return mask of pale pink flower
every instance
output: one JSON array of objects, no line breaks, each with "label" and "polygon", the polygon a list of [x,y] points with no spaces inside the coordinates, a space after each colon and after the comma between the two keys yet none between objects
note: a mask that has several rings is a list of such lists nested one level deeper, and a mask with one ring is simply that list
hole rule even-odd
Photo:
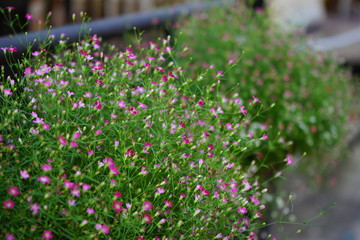
[{"label": "pale pink flower", "polygon": [[25,170],[20,170],[20,176],[24,179],[26,179],[30,177],[27,171]]},{"label": "pale pink flower", "polygon": [[286,157],[286,161],[289,165],[293,164],[293,160],[290,155],[287,155]]},{"label": "pale pink flower", "polygon": [[63,136],[59,136],[58,139],[60,145],[65,146],[66,146],[67,142],[67,141]]},{"label": "pale pink flower", "polygon": [[90,214],[94,214],[95,212],[93,208],[87,208],[86,213]]},{"label": "pale pink flower", "polygon": [[12,95],[13,94],[11,90],[12,89],[3,89],[4,95],[7,96]]},{"label": "pale pink flower", "polygon": [[51,182],[50,181],[50,178],[47,176],[39,176],[41,177],[37,178],[37,182],[38,181],[44,184],[47,183]]},{"label": "pale pink flower", "polygon": [[30,210],[32,211],[34,215],[37,215],[40,209],[40,206],[37,204],[35,203],[30,206]]}]

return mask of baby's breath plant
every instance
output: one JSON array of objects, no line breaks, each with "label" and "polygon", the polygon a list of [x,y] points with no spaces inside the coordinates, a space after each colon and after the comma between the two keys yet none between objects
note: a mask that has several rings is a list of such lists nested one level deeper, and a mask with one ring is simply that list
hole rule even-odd
[{"label": "baby's breath plant", "polygon": [[[190,74],[196,73],[204,67],[217,69],[223,66],[225,62],[238,62],[235,68],[226,74],[226,79],[222,87],[222,91],[230,93],[238,93],[239,97],[245,100],[255,96],[262,100],[265,108],[269,108],[257,121],[267,126],[270,139],[281,135],[284,144],[280,147],[274,147],[265,148],[260,156],[274,155],[266,160],[267,166],[274,166],[272,161],[283,158],[289,151],[300,157],[305,151],[313,156],[312,160],[307,162],[306,172],[316,174],[335,164],[326,154],[332,155],[335,151],[329,151],[340,145],[344,138],[344,124],[347,118],[350,103],[351,89],[349,85],[349,73],[340,68],[339,64],[332,58],[323,54],[317,54],[310,50],[302,40],[301,34],[281,32],[277,27],[272,24],[265,11],[260,10],[254,11],[247,9],[239,0],[237,3],[228,7],[220,8],[198,14],[189,19],[185,19],[179,26],[178,34],[179,41],[190,49],[192,59],[188,68]],[[187,55],[184,62],[189,63]]]},{"label": "baby's breath plant", "polygon": [[[98,36],[93,35],[82,41],[71,44],[63,40],[52,53],[42,48],[27,54],[32,57],[21,59],[18,64],[20,73],[11,77],[2,75],[0,90],[0,99],[2,106],[0,113],[0,223],[0,238],[13,239],[235,239],[254,238],[261,224],[264,206],[263,195],[266,191],[254,173],[260,169],[253,164],[242,165],[247,155],[252,154],[264,144],[270,144],[273,140],[267,138],[266,127],[253,123],[261,111],[262,102],[255,96],[240,99],[237,95],[222,94],[219,90],[227,70],[234,65],[230,63],[214,75],[205,71],[189,77],[175,60],[168,39],[163,39],[156,43],[150,42],[148,46],[137,48],[130,46],[121,50],[111,47],[106,52]],[[185,55],[186,47],[181,53]],[[280,162],[288,160],[276,159]]]}]

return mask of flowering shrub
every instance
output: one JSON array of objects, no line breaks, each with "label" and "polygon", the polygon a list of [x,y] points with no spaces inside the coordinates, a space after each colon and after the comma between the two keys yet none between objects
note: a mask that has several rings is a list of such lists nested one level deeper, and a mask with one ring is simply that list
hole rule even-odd
[{"label": "flowering shrub", "polygon": [[[290,35],[279,31],[275,26],[271,25],[266,13],[261,11],[256,12],[248,11],[238,0],[235,6],[220,8],[204,13],[199,14],[189,19],[185,19],[178,30],[179,41],[190,49],[193,61],[188,66],[190,74],[196,73],[204,67],[210,67],[220,68],[227,62],[239,61],[236,67],[227,73],[222,91],[232,93],[237,92],[240,98],[245,100],[250,98],[254,95],[263,101],[264,107],[268,109],[271,104],[275,106],[264,113],[257,120],[269,127],[268,134],[270,138],[276,138],[280,133],[284,143],[282,148],[276,147],[264,148],[262,156],[274,154],[275,157],[268,157],[267,165],[273,165],[271,161],[281,158],[290,151],[294,154],[312,153],[314,155],[326,152],[341,142],[344,133],[343,126],[346,119],[351,91],[348,83],[349,77],[347,72],[339,68],[338,63],[328,57],[314,53],[301,43],[301,35],[294,34]],[[328,167],[330,163],[324,164],[320,160],[311,161],[311,167],[306,168],[309,172],[318,173],[320,169]],[[183,62],[188,62],[188,55]],[[206,29],[206,31],[199,31],[199,29]],[[182,61],[180,57],[177,61]]]},{"label": "flowering shrub", "polygon": [[[248,154],[253,154],[264,144],[271,143],[272,139],[267,139],[266,127],[254,122],[261,109],[260,100],[254,96],[243,100],[234,95],[219,93],[220,84],[224,79],[221,70],[214,76],[203,72],[192,78],[184,76],[183,69],[173,60],[173,52],[167,39],[135,50],[130,46],[121,51],[111,48],[106,55],[98,36],[92,36],[85,41],[69,45],[64,39],[52,54],[42,48],[31,53],[32,59],[23,59],[19,66],[23,72],[14,79],[3,76],[0,92],[1,109],[0,120],[0,203],[1,238],[12,239],[104,239],[206,239],[255,238],[255,232],[261,225],[262,211],[265,207],[262,196],[265,191],[254,175],[256,167],[242,165]],[[224,70],[233,66],[229,64]]]}]

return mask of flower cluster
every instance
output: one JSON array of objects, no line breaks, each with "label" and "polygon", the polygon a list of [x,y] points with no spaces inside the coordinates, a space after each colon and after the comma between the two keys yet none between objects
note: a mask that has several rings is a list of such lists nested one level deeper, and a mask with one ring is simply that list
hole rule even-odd
[{"label": "flower cluster", "polygon": [[236,94],[232,96],[219,94],[219,90],[223,75],[220,70],[215,77],[202,72],[193,77],[184,76],[183,68],[174,61],[169,39],[163,39],[158,43],[150,42],[147,47],[135,48],[130,46],[123,50],[112,48],[105,52],[98,37],[93,35],[85,41],[69,46],[64,43],[59,45],[56,53],[51,55],[45,51],[33,55],[28,64],[23,66],[23,76],[15,80],[8,78],[0,88],[0,94],[2,103],[0,127],[0,182],[0,203],[1,238],[20,239],[35,238],[52,239],[104,238],[117,239],[121,236],[130,239],[222,239],[254,237],[265,207],[262,196],[266,191],[254,176],[255,166],[241,164],[247,156],[271,140],[266,137],[267,126],[254,122],[261,106],[260,100],[254,95],[245,101]]},{"label": "flower cluster", "polygon": [[[232,70],[226,73],[226,80],[222,86],[225,92],[237,92],[242,99],[249,99],[254,95],[260,99],[263,105],[268,111],[264,112],[259,120],[263,124],[269,125],[268,134],[270,138],[277,138],[280,132],[283,144],[275,147],[269,145],[263,148],[262,155],[273,156],[267,159],[266,165],[277,167],[273,160],[287,158],[287,163],[292,163],[286,155],[290,152],[294,154],[302,154],[306,152],[315,156],[306,168],[308,173],[318,174],[322,169],[332,167],[334,163],[323,155],[340,144],[344,135],[344,124],[348,116],[351,92],[349,72],[340,68],[338,63],[331,57],[315,53],[306,47],[305,43],[301,41],[301,34],[285,33],[272,24],[266,12],[260,10],[255,12],[248,9],[240,1],[236,1],[235,6],[219,8],[187,18],[179,25],[178,34],[179,41],[191,50],[191,56],[193,60],[188,67],[190,73],[196,72],[205,66],[213,68],[212,73],[216,75],[216,69],[225,65],[229,62],[239,62]],[[187,53],[183,62],[180,56],[178,62],[189,63]],[[326,165],[317,159],[327,159]],[[200,32],[199,29],[208,29]]]}]

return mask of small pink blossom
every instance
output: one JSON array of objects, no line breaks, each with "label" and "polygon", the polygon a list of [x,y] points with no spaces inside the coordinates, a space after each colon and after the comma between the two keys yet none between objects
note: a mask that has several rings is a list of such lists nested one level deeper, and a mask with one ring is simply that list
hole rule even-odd
[{"label": "small pink blossom", "polygon": [[14,93],[10,90],[12,89],[3,89],[4,95],[6,96],[11,95]]},{"label": "small pink blossom", "polygon": [[47,183],[51,182],[50,181],[50,178],[47,176],[39,176],[41,177],[37,178],[37,182],[38,181],[44,184]]},{"label": "small pink blossom", "polygon": [[293,164],[293,160],[290,155],[287,155],[286,157],[286,161],[289,165]]},{"label": "small pink blossom", "polygon": [[246,207],[238,207],[238,208],[237,212],[243,214],[247,213]]},{"label": "small pink blossom", "polygon": [[86,213],[90,214],[94,214],[95,212],[93,208],[87,208],[86,211]]},{"label": "small pink blossom", "polygon": [[30,177],[27,171],[25,170],[20,170],[20,176],[24,179],[26,179]]},{"label": "small pink blossom", "polygon": [[35,203],[30,206],[30,210],[32,211],[34,215],[37,215],[40,209],[40,206],[37,204]]},{"label": "small pink blossom", "polygon": [[143,213],[143,218],[146,223],[151,224],[153,219],[149,213],[145,213],[144,215]]},{"label": "small pink blossom", "polygon": [[32,14],[27,13],[25,16],[25,18],[29,21],[33,19],[33,18]]},{"label": "small pink blossom", "polygon": [[98,129],[93,132],[97,135],[98,135],[102,134],[102,130]]},{"label": "small pink blossom", "polygon": [[52,231],[50,230],[44,230],[43,233],[42,238],[46,240],[52,239],[53,238]]},{"label": "small pink blossom", "polygon": [[91,187],[91,186],[87,184],[83,184],[82,187],[82,188],[84,191],[88,191]]},{"label": "small pink blossom", "polygon": [[146,200],[143,204],[142,208],[144,211],[148,211],[152,209],[152,205],[151,202],[147,201]]},{"label": "small pink blossom", "polygon": [[80,193],[80,189],[76,188],[72,189],[70,192],[73,196],[80,197],[81,191]]},{"label": "small pink blossom", "polygon": [[116,200],[115,199],[112,206],[116,212],[118,212],[123,211],[122,202],[120,202]]},{"label": "small pink blossom", "polygon": [[67,141],[63,136],[59,136],[58,139],[60,145],[65,146],[66,146],[67,142]]},{"label": "small pink blossom", "polygon": [[164,200],[164,203],[166,207],[172,207],[172,202],[167,200]]},{"label": "small pink blossom", "polygon": [[6,209],[10,209],[14,207],[15,205],[15,203],[11,200],[9,199],[3,202],[4,209],[5,208]]},{"label": "small pink blossom", "polygon": [[6,236],[6,240],[14,240],[15,238],[13,234],[7,234]]},{"label": "small pink blossom", "polygon": [[19,195],[19,191],[17,187],[16,186],[12,186],[10,187],[9,187],[7,191],[8,191],[9,194],[15,197],[15,196]]},{"label": "small pink blossom", "polygon": [[71,141],[70,144],[71,147],[76,148],[78,147],[78,145],[76,141]]},{"label": "small pink blossom", "polygon": [[165,192],[164,188],[162,188],[158,187],[157,190],[156,194],[157,193],[160,194],[165,193]]},{"label": "small pink blossom", "polygon": [[41,168],[44,172],[48,172],[52,170],[52,166],[48,164],[43,164],[41,167]]},{"label": "small pink blossom", "polygon": [[119,198],[123,195],[119,192],[115,192],[114,195],[116,198]]}]

